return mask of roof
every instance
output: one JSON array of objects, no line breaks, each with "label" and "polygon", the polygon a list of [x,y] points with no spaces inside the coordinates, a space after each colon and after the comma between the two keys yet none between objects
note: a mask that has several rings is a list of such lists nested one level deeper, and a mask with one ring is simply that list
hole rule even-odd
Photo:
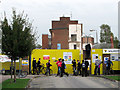
[{"label": "roof", "polygon": [[111,43],[98,43],[100,44],[96,44],[92,46],[92,48],[97,49],[106,49],[111,48]]},{"label": "roof", "polygon": [[64,29],[69,29],[67,28],[54,28],[49,30],[53,30]]}]

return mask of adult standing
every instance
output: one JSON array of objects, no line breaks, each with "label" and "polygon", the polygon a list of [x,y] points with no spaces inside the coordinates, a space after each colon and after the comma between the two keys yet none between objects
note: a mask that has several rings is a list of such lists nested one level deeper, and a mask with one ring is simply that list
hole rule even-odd
[{"label": "adult standing", "polygon": [[81,75],[81,67],[80,60],[77,60],[78,64],[77,65],[77,75]]},{"label": "adult standing", "polygon": [[85,76],[89,75],[88,71],[89,61],[88,63],[87,58],[85,58]]},{"label": "adult standing", "polygon": [[46,76],[49,72],[49,77],[51,75],[50,72],[50,66],[52,66],[50,63],[50,59],[47,64],[46,62],[47,70],[45,74]]},{"label": "adult standing", "polygon": [[37,73],[40,73],[41,65],[40,66],[41,62],[41,58],[39,58],[37,65],[39,72]]},{"label": "adult standing", "polygon": [[97,72],[99,76],[100,74],[100,64],[102,63],[101,60],[98,59],[98,56],[96,56],[95,65],[94,75],[97,75]]},{"label": "adult standing", "polygon": [[113,65],[112,61],[109,59],[108,60],[106,63],[106,71],[107,69],[106,74],[109,75],[110,73],[110,69],[111,65]]},{"label": "adult standing", "polygon": [[62,59],[60,57],[59,59],[56,63],[58,68],[58,72],[56,76],[60,75],[61,71]]},{"label": "adult standing", "polygon": [[73,68],[73,75],[77,75],[75,74],[76,72],[76,60],[74,58],[72,62],[73,66],[72,64]]},{"label": "adult standing", "polygon": [[86,61],[82,60],[82,77],[86,76],[85,69],[86,71],[86,67],[85,62]]},{"label": "adult standing", "polygon": [[60,78],[61,76],[62,78],[64,73],[65,74],[68,76],[69,76],[69,74],[65,72],[66,66],[64,62],[64,59],[62,59],[61,72]]},{"label": "adult standing", "polygon": [[36,61],[34,57],[33,59],[33,76],[35,73],[35,69],[37,68],[36,65]]}]

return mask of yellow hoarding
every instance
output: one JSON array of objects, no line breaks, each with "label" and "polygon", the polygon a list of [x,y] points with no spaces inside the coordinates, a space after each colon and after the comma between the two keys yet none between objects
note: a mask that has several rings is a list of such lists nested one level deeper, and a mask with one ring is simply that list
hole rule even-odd
[{"label": "yellow hoarding", "polygon": [[111,60],[113,64],[112,69],[115,70],[120,70],[120,49],[103,49],[103,54],[106,55],[110,55],[110,60]]},{"label": "yellow hoarding", "polygon": [[[2,65],[2,67],[0,67],[0,71],[1,69],[10,70],[11,62],[5,62],[1,63],[0,61],[0,65]],[[19,70],[19,62],[16,62],[16,70]],[[13,62],[13,64],[14,64],[14,63]]]},{"label": "yellow hoarding", "polygon": [[[57,69],[56,60],[58,60],[60,58],[65,59],[66,66],[67,68],[66,67],[66,72],[70,73],[71,75],[73,71],[71,62],[74,58],[77,62],[77,60],[80,60],[80,50],[72,50],[64,49],[60,50],[54,49],[47,50],[49,49],[35,49],[32,51],[31,58],[31,70],[33,70],[33,59],[34,57],[37,63],[40,57],[41,59],[41,63],[45,65],[46,68],[46,62],[47,64],[48,60],[51,60],[51,65],[52,63],[51,69],[52,69],[54,74],[57,74]],[[81,59],[83,57],[81,54]]]},{"label": "yellow hoarding", "polygon": [[[103,52],[102,49],[91,49],[91,74],[94,74],[95,66],[95,58],[97,55],[99,60],[100,59],[102,61]],[[103,64],[101,64],[100,67],[100,74],[103,74]]]}]

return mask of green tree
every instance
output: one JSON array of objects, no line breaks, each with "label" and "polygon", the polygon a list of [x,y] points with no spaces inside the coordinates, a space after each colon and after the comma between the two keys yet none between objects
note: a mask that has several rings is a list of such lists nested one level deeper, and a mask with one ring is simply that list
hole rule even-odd
[{"label": "green tree", "polygon": [[113,41],[114,45],[114,48],[118,48],[119,41],[117,37],[115,37]]},{"label": "green tree", "polygon": [[42,48],[43,47],[39,44],[38,44],[34,47],[38,48]]},{"label": "green tree", "polygon": [[[5,15],[2,21],[1,19],[1,23],[2,37],[2,53],[10,56],[11,58],[11,65],[13,65],[13,60],[14,62],[14,68],[15,66],[14,73],[15,71],[14,76],[14,82],[16,82],[16,61],[18,58],[22,58],[26,56],[30,55],[31,52],[34,47],[35,49],[35,35],[33,34],[32,33],[33,30],[32,23],[30,23],[28,18],[27,15],[24,15],[24,12],[20,13],[21,14],[16,14],[16,10],[13,9],[12,14],[12,18],[8,23],[8,20]],[[12,79],[12,76],[11,77]]]},{"label": "green tree", "polygon": [[116,36],[115,38],[114,35],[111,31],[110,26],[106,24],[102,24],[100,27],[101,31],[100,32],[100,41],[101,43],[106,42],[107,43],[111,43],[111,37],[112,35],[113,39],[114,48],[118,48],[119,41]]},{"label": "green tree", "polygon": [[109,25],[105,24],[102,24],[100,27],[101,31],[100,32],[100,42],[103,43],[103,42],[110,43],[111,42],[110,38],[112,33]]}]

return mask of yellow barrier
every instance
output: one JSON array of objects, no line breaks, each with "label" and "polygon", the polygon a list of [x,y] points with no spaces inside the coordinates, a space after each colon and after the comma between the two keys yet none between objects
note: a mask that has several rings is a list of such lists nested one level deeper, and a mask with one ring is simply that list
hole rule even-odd
[{"label": "yellow barrier", "polygon": [[[92,61],[91,66],[91,74],[94,74],[95,64],[93,59],[95,58],[93,57],[97,55],[99,57],[97,58],[103,61],[104,57],[103,59],[103,55],[110,55],[110,61],[111,59],[111,54],[113,53],[103,53],[103,49],[92,49],[91,52],[91,63]],[[113,62],[113,66],[112,69],[115,70],[120,70],[120,61],[111,61]],[[100,74],[103,74],[103,64],[101,64],[100,68],[101,66],[100,70]],[[117,52],[116,54],[118,54]],[[107,49],[106,48],[106,50],[107,50]],[[109,48],[109,50],[110,50],[110,49]],[[111,50],[112,50],[112,49],[111,48]]]},{"label": "yellow barrier", "polygon": [[0,61],[0,70],[2,70],[2,63]]},{"label": "yellow barrier", "polygon": [[[96,55],[98,56],[98,59],[102,60],[103,53],[102,49],[92,49],[91,52],[91,74],[94,74],[95,64],[94,60]],[[101,64],[100,67],[100,74],[103,74],[103,64]]]},{"label": "yellow barrier", "polygon": [[[4,67],[5,70],[10,70],[11,62],[3,62],[1,63],[0,61],[0,69],[1,71]],[[16,62],[16,70],[19,70],[19,62]],[[13,64],[14,64],[14,63],[13,62]]]},{"label": "yellow barrier", "polygon": [[120,61],[111,61],[113,62],[113,66],[112,69],[115,70],[120,70]]},{"label": "yellow barrier", "polygon": [[[41,59],[41,63],[45,65],[46,68],[46,62],[47,64],[48,60],[45,60],[43,59],[44,55],[49,55],[50,56],[51,64],[52,64],[51,69],[52,69],[54,74],[57,74],[57,66],[55,60],[58,60],[59,58],[63,58],[63,53],[66,52],[72,52],[72,59],[75,59],[76,61],[80,59],[80,50],[69,50],[65,49],[61,50],[51,49],[52,50],[47,50],[43,49],[45,50],[41,49],[35,49],[32,51],[31,58],[31,70],[33,70],[33,64],[32,66],[33,62],[33,58],[37,59],[36,60],[37,63],[40,57]],[[71,75],[73,71],[72,66],[72,64],[66,64],[66,68],[67,66],[66,71],[66,72],[70,73]],[[82,58],[83,58],[82,54],[81,57]]]}]

